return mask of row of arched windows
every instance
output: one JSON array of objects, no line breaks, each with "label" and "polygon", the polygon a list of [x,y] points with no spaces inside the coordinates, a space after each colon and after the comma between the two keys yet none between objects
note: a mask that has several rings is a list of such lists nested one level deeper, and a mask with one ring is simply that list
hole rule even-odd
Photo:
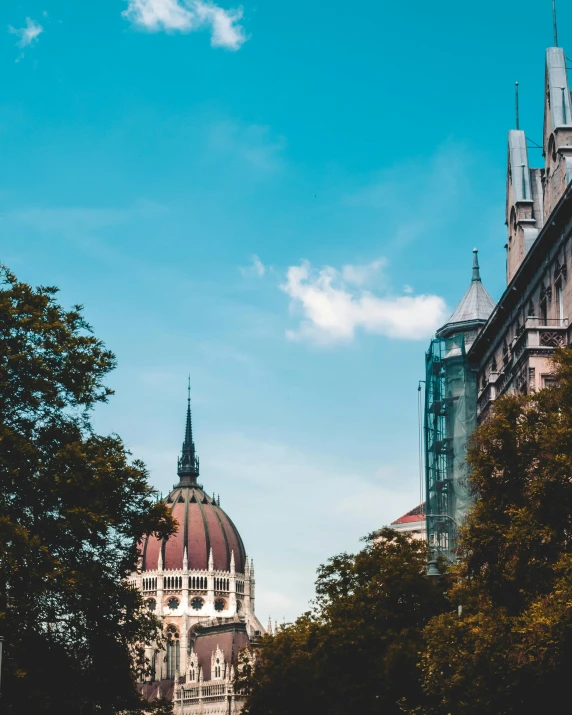
[{"label": "row of arched windows", "polygon": [[207,577],[197,577],[193,576],[189,578],[189,588],[195,590],[207,590]]},{"label": "row of arched windows", "polygon": [[[164,590],[182,590],[183,580],[183,576],[164,576]],[[190,576],[188,580],[188,588],[194,590],[207,590],[207,577],[199,576]],[[142,591],[157,591],[157,577],[147,577],[142,579]],[[218,577],[214,579],[214,589],[217,591],[230,591],[230,579]],[[237,593],[244,594],[244,583],[237,580],[236,587]]]},{"label": "row of arched windows", "polygon": [[164,588],[167,590],[182,590],[182,576],[168,576],[164,578]]}]

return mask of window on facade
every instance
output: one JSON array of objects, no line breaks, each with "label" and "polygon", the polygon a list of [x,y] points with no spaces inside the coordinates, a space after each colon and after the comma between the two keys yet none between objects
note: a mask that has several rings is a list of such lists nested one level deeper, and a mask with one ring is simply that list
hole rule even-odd
[{"label": "window on facade", "polygon": [[201,610],[203,606],[203,602],[204,603],[202,599],[197,597],[198,598],[193,598],[191,602],[191,607],[195,610]]},{"label": "window on facade", "polygon": [[218,658],[216,658],[215,665],[215,678],[220,678],[221,676],[221,670],[220,659]]},{"label": "window on facade", "polygon": [[216,599],[214,604],[216,612],[217,611],[223,611],[225,608],[225,603],[224,599]]},{"label": "window on facade", "polygon": [[167,653],[166,657],[167,665],[167,679],[173,679],[180,668],[180,648],[179,633],[177,627],[171,624],[167,628]]},{"label": "window on facade", "polygon": [[562,285],[563,284],[559,283],[556,288],[556,300],[558,315],[558,319],[561,325],[563,324],[564,320],[564,311],[563,296]]},{"label": "window on facade", "polygon": [[195,670],[194,665],[191,665],[190,670],[190,680],[191,682],[195,682]]},{"label": "window on facade", "polygon": [[168,607],[172,610],[176,610],[179,606],[179,602],[177,598],[170,598],[167,603]]},{"label": "window on facade", "polygon": [[547,323],[547,304],[546,300],[545,300],[541,302],[540,307],[540,315],[542,324],[546,325]]},{"label": "window on facade", "polygon": [[155,611],[156,607],[156,603],[154,599],[149,599],[147,602],[147,607],[149,611]]}]

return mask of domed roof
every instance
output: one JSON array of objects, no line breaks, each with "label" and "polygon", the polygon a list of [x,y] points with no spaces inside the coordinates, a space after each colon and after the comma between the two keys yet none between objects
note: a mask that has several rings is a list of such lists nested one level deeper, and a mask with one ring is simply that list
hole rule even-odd
[{"label": "domed roof", "polygon": [[188,570],[207,570],[209,566],[209,558],[212,551],[212,568],[216,571],[229,571],[231,567],[231,557],[234,556],[234,565],[236,572],[244,573],[246,557],[243,543],[239,533],[232,521],[215,500],[206,494],[197,481],[199,474],[199,462],[192,436],[192,425],[189,395],[185,436],[181,457],[178,462],[179,483],[170,493],[165,500],[178,524],[178,531],[170,537],[162,541],[153,536],[146,537],[141,545],[142,571],[154,571],[158,569],[160,553],[163,570],[183,569],[186,546]]}]

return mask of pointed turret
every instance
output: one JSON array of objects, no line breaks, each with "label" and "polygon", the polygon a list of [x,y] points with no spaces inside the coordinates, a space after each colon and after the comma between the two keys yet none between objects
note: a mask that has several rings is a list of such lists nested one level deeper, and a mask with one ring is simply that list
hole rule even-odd
[{"label": "pointed turret", "polygon": [[572,179],[572,104],[568,79],[566,54],[561,47],[547,48],[546,58],[544,125],[543,150],[545,159],[544,214],[548,217],[562,196],[566,188]]},{"label": "pointed turret", "polygon": [[508,157],[506,191],[506,222],[508,233],[507,248],[507,285],[511,281],[535,240],[543,223],[543,196],[542,179],[543,171],[539,169],[531,169],[529,165],[527,142],[524,131],[517,129],[509,131],[508,142]]},{"label": "pointed turret", "polygon": [[472,280],[470,286],[447,323],[437,331],[437,337],[445,338],[457,333],[477,330],[486,323],[494,307],[494,302],[482,284],[478,259],[478,251],[475,247],[473,254]]},{"label": "pointed turret", "polygon": [[180,485],[196,485],[199,474],[199,460],[196,454],[192,431],[191,403],[190,392],[190,379],[189,377],[188,394],[188,402],[186,418],[185,436],[182,448],[181,456],[178,461],[178,475],[180,479]]}]

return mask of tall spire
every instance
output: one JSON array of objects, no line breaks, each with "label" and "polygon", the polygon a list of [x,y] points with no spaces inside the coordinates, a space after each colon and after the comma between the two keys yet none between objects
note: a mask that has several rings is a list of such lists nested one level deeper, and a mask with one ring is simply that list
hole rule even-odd
[{"label": "tall spire", "polygon": [[196,484],[199,473],[199,460],[196,454],[192,431],[191,403],[190,392],[190,377],[189,375],[188,390],[188,401],[186,418],[185,433],[181,456],[178,461],[178,475],[180,478],[180,484],[188,485],[192,485]]},{"label": "tall spire", "polygon": [[554,47],[558,47],[558,34],[557,25],[556,4],[556,0],[552,0],[553,25],[554,43]]},{"label": "tall spire", "polygon": [[450,318],[435,334],[440,338],[445,338],[456,333],[479,330],[487,321],[494,308],[494,302],[482,284],[478,259],[478,249],[473,249],[472,281],[468,289]]},{"label": "tall spire", "polygon": [[473,251],[473,255],[472,278],[472,282],[477,282],[475,281],[481,282],[480,272],[478,260],[478,249],[474,247]]}]

